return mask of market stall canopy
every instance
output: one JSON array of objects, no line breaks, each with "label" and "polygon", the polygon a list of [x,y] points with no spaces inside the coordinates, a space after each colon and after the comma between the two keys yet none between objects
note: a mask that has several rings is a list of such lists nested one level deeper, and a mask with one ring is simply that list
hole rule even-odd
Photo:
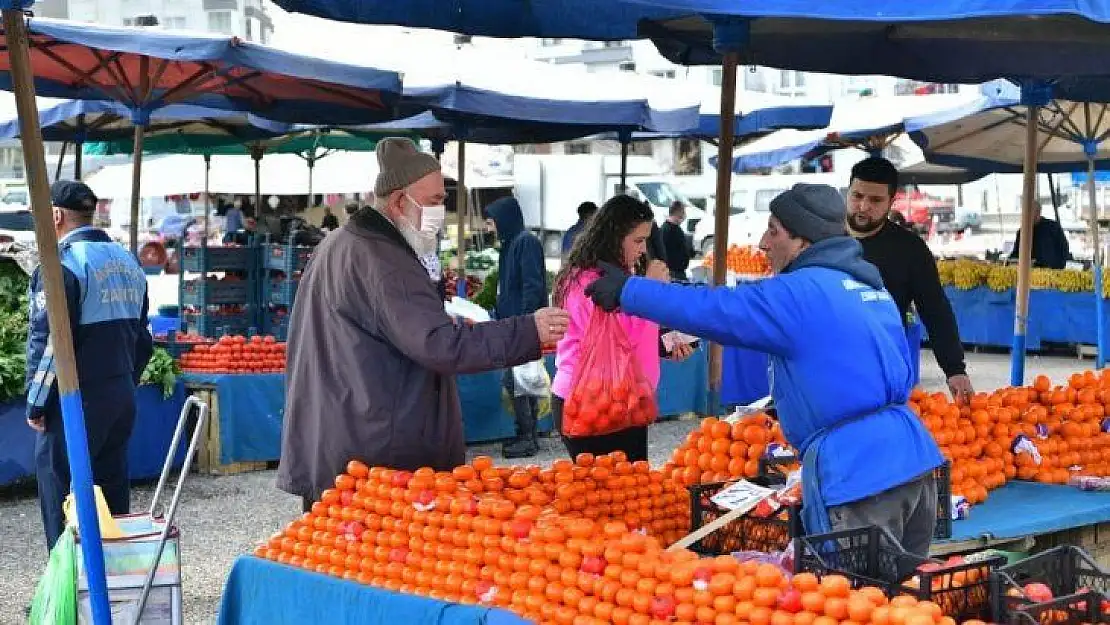
[{"label": "market stall canopy", "polygon": [[664,58],[685,65],[716,65],[722,62],[721,50],[738,52],[740,64],[849,75],[886,75],[932,82],[977,83],[1004,76],[1054,80],[1065,90],[1068,76],[1105,75],[1106,56],[1110,49],[1110,3],[1081,0],[993,0],[989,2],[893,0],[834,0],[818,3],[800,0],[620,0],[624,5],[639,5],[646,11],[669,11],[677,15],[640,21],[638,35],[651,38]]},{"label": "market stall canopy", "polygon": [[[981,106],[959,117],[938,124],[936,119],[924,118],[907,120],[907,129],[930,163],[993,173],[1022,173],[1025,144],[1027,107],[1019,103],[1020,93],[1007,81],[995,81],[982,87],[991,97],[984,98]],[[1055,99],[1038,109],[1037,172],[1058,173],[1087,170],[1089,155],[1098,169],[1110,168],[1110,145],[1106,141],[1110,136],[1110,105]]]},{"label": "market stall canopy", "polygon": [[[828,127],[817,130],[781,130],[751,142],[737,151],[732,164],[732,170],[737,173],[776,166],[804,157],[812,158],[828,151],[848,147],[876,150],[881,149],[904,132],[906,119],[938,114],[960,116],[980,108],[988,98],[977,94],[935,94],[933,95],[854,98],[835,103]],[[710,158],[711,165],[716,166],[716,159]]]},{"label": "market stall canopy", "polygon": [[[293,125],[271,121],[253,114],[191,105],[175,104],[162,107],[154,112],[144,130],[148,142],[183,135],[201,134],[214,142],[239,142],[277,136],[291,131]],[[73,100],[38,98],[40,127],[43,139],[47,141],[71,141],[78,142],[116,140],[131,145],[134,127],[130,110],[118,102],[99,100]],[[10,111],[5,109],[0,118],[0,140],[19,137],[19,121],[14,109]]]},{"label": "market stall canopy", "polygon": [[956,185],[965,184],[976,181],[986,176],[988,172],[979,172],[960,168],[934,164],[925,161],[921,161],[899,170],[899,183],[905,185]]},{"label": "market stall canopy", "polygon": [[[147,159],[142,170],[142,193],[144,197],[158,197],[201,193],[205,191],[204,179],[205,165],[201,157],[193,155],[170,155]],[[363,193],[371,190],[378,170],[375,154],[365,152],[338,152],[316,162],[313,173],[313,192],[319,194]],[[276,154],[260,160],[261,195],[302,195],[306,193],[309,172],[303,159],[293,154]],[[249,156],[212,156],[209,189],[210,193],[254,195],[255,191],[255,163]],[[131,196],[131,167],[125,164],[105,167],[85,180],[97,196],[104,199],[120,200]]]},{"label": "market stall canopy", "polygon": [[577,38],[598,41],[637,39],[637,22],[644,18],[662,18],[681,14],[674,11],[646,8],[615,0],[408,0],[274,0],[277,5],[287,11],[306,14],[338,21],[435,29],[478,36],[505,37]]},{"label": "market stall canopy", "polygon": [[[402,91],[400,75],[359,64],[347,64],[295,54],[228,36],[135,28],[119,28],[29,16],[27,23],[36,93],[50,97],[91,100],[115,100],[130,108],[133,122],[142,126],[159,107],[174,103],[193,104],[217,109],[249,111],[276,121],[357,124],[395,118],[394,109]],[[11,90],[10,56],[0,55],[0,89]],[[6,35],[0,45],[7,46]]]},{"label": "market stall canopy", "polygon": [[[621,72],[594,74],[581,69],[536,61],[474,46],[371,44],[331,53],[345,55],[353,62],[361,58],[373,58],[378,65],[405,74],[405,110],[420,108],[433,111],[437,119],[454,125],[456,134],[465,132],[470,126],[513,129],[558,126],[549,132],[585,136],[609,130],[645,130],[665,132],[686,130],[697,125],[700,99],[686,90],[676,89],[673,81]],[[323,51],[329,42],[309,41],[299,44],[306,50]]]},{"label": "market stall canopy", "polygon": [[[216,134],[188,133],[166,133],[144,140],[143,151],[147,154],[249,155],[259,153],[268,155],[275,154],[316,154],[338,150],[353,151],[374,151],[379,135],[334,129],[290,131],[285,134],[256,138],[245,137],[241,140],[233,141],[227,137]],[[106,156],[133,153],[133,142],[129,140],[91,142],[84,146],[84,154]]]}]

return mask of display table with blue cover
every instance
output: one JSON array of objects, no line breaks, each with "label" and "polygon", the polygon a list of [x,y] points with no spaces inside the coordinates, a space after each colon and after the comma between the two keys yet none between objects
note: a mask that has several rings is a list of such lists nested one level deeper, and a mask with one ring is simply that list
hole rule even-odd
[{"label": "display table with blue cover", "polygon": [[528,625],[527,621],[505,610],[448,603],[438,600],[393,592],[249,556],[243,556],[236,561],[226,581],[217,623],[221,625],[299,625],[311,623],[325,623],[329,625],[479,625]]},{"label": "display table with blue cover", "polygon": [[[130,441],[128,454],[129,472],[132,479],[147,479],[157,477],[161,472],[185,398],[185,386],[179,381],[173,394],[167,399],[163,398],[161,387],[146,385],[140,387],[136,394],[136,417]],[[0,486],[9,485],[35,476],[35,433],[26,423],[26,403],[23,398],[0,404]],[[175,457],[178,468],[184,458],[184,446],[180,446]]]},{"label": "display table with blue cover", "polygon": [[[1094,345],[1096,341],[1095,296],[1090,292],[1067,293],[1053,290],[1030,290],[1030,303],[1026,344],[1029,351],[1040,351],[1044,342]],[[945,290],[957,319],[961,339],[964,344],[1010,348],[1012,343],[1016,295],[1013,289],[996,293],[985,286],[967,290],[946,286]],[[1106,328],[1110,331],[1110,319],[1106,319]]]},{"label": "display table with blue cover", "polygon": [[984,503],[972,507],[969,519],[954,522],[951,541],[963,541],[985,539],[998,540],[1048,534],[1081,527],[1110,523],[1110,492],[1086,492],[1073,487],[1021,481],[1012,481],[992,492]]},{"label": "display table with blue cover", "polygon": [[[191,391],[204,393],[212,411],[206,444],[200,455],[202,470],[206,472],[228,472],[234,464],[253,463],[242,468],[260,468],[256,464],[276,461],[280,458],[281,434],[285,393],[285,374],[191,374],[182,376]],[[503,400],[500,371],[457,376],[466,441],[471,443],[505,439],[515,435],[515,422],[509,408]],[[707,351],[703,346],[684,362],[663,361],[657,397],[661,417],[705,411],[707,375]],[[550,430],[552,421],[548,415],[541,420],[541,430]],[[545,360],[549,372],[554,376],[554,358],[549,356]]]}]

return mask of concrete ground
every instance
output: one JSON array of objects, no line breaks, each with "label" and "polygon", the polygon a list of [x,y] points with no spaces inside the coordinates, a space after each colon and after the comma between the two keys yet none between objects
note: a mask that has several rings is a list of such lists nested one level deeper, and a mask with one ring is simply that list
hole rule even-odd
[{"label": "concrete ground", "polygon": [[[178,516],[182,537],[186,622],[190,624],[214,624],[225,578],[235,558],[252,550],[254,546],[300,513],[299,500],[276,489],[274,470],[223,477],[190,476]],[[29,605],[37,580],[43,569],[47,555],[42,537],[38,505],[33,490],[20,492],[0,493],[0,625],[22,623],[25,606]],[[1008,385],[1010,358],[1006,355],[970,353],[968,357],[969,372],[977,389],[988,390]],[[697,422],[688,420],[659,423],[653,427],[651,434],[651,458],[653,465],[661,464]],[[1091,360],[1081,362],[1075,358],[1033,356],[1027,362],[1027,380],[1042,372],[1056,380],[1092,366]],[[930,352],[925,351],[922,358],[923,385],[930,390],[944,390],[944,380]],[[555,439],[543,440],[540,462],[549,463],[566,452]],[[149,505],[154,485],[140,485],[133,490],[133,509],[142,509]],[[474,445],[469,453],[499,456],[500,445]]]}]

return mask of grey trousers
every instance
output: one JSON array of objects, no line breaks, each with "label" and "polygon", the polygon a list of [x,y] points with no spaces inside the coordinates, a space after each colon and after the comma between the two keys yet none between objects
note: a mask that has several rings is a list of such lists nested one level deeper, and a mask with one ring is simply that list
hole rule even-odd
[{"label": "grey trousers", "polygon": [[834,531],[840,531],[868,526],[878,526],[884,528],[897,540],[908,553],[927,558],[935,529],[938,501],[937,485],[932,470],[929,473],[916,479],[863,500],[829,508],[829,519]]}]

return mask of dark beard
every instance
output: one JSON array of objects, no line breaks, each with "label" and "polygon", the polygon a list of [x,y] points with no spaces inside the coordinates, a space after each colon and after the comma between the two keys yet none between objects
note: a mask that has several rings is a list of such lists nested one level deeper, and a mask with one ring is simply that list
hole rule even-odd
[{"label": "dark beard", "polygon": [[848,222],[849,227],[855,234],[870,235],[875,233],[881,229],[886,219],[884,218],[873,223],[869,222],[865,224],[860,224],[855,217],[849,215]]}]

